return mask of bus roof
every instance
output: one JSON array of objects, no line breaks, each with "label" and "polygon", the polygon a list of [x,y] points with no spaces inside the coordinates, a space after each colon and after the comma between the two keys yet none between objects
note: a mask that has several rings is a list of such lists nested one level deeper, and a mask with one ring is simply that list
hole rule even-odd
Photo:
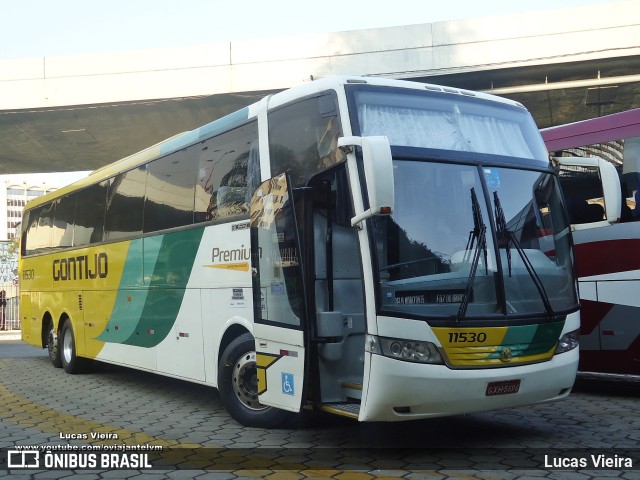
[{"label": "bus roof", "polygon": [[573,148],[640,136],[640,108],[604,116],[588,120],[542,129],[541,134],[548,150],[552,152],[570,148]]},{"label": "bus roof", "polygon": [[[133,169],[153,160],[207,139],[217,134],[239,126],[256,116],[258,102],[213,121],[193,130],[180,133],[131,155],[95,170],[87,177],[52,192],[29,201],[24,210],[28,210],[64,195],[111,178],[119,173]],[[307,82],[272,95],[269,101],[269,107],[277,107],[293,100],[348,84],[363,84],[425,90],[453,95],[462,95],[468,98],[472,97],[524,108],[523,104],[504,98],[484,93],[426,83],[373,77],[345,76],[334,76]]]}]

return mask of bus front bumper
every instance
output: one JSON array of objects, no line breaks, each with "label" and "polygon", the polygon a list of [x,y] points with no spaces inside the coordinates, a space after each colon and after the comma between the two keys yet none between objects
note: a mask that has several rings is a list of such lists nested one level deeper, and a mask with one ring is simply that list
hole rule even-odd
[{"label": "bus front bumper", "polygon": [[[557,355],[547,362],[513,367],[478,369],[451,369],[443,365],[433,365],[405,362],[371,353],[370,374],[366,396],[360,411],[359,421],[397,421],[444,416],[522,406],[561,399],[569,395],[575,381],[579,354],[577,349]],[[520,380],[517,392],[488,395],[488,387],[495,382],[513,383]]]}]

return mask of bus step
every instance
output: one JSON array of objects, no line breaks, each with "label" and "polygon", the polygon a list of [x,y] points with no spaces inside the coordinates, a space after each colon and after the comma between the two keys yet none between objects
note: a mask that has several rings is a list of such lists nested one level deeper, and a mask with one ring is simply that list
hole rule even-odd
[{"label": "bus step", "polygon": [[362,379],[357,379],[355,380],[351,380],[342,382],[341,384],[342,388],[354,390],[360,390],[360,392],[363,388],[363,383]]},{"label": "bus step", "polygon": [[321,410],[334,414],[343,416],[355,419],[358,419],[360,408],[360,404],[356,403],[350,403],[348,404],[326,404],[321,406]]},{"label": "bus step", "polygon": [[361,378],[360,379],[352,380],[342,382],[341,386],[344,391],[347,398],[357,400],[361,400],[362,396],[363,383]]}]

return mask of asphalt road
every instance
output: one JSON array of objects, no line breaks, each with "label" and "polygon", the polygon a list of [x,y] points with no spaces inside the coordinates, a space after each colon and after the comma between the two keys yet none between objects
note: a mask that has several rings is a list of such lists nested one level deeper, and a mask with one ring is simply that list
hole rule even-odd
[{"label": "asphalt road", "polygon": [[[265,430],[239,426],[222,408],[216,389],[119,367],[101,366],[89,374],[69,375],[51,366],[45,352],[19,342],[0,342],[0,476],[9,472],[12,478],[61,478],[80,473],[83,478],[200,478],[204,479],[267,478],[275,480],[311,478],[364,479],[373,478],[458,478],[524,479],[533,478],[570,479],[605,478],[640,479],[640,382],[579,380],[570,398],[559,402],[529,407],[412,422],[364,424],[325,414],[304,414],[282,429]],[[14,468],[7,470],[10,449],[30,445],[64,448],[162,448],[162,452],[145,451],[147,463],[136,464],[131,454],[114,467],[85,469],[62,463],[43,470]]]}]

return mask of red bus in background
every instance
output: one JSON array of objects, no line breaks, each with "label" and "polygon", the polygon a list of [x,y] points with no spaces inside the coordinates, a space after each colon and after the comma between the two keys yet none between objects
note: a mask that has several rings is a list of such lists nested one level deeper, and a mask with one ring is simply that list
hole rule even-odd
[{"label": "red bus in background", "polygon": [[574,237],[581,304],[580,372],[640,375],[640,108],[625,112],[540,130],[548,150],[557,159],[561,183],[566,199]]}]

